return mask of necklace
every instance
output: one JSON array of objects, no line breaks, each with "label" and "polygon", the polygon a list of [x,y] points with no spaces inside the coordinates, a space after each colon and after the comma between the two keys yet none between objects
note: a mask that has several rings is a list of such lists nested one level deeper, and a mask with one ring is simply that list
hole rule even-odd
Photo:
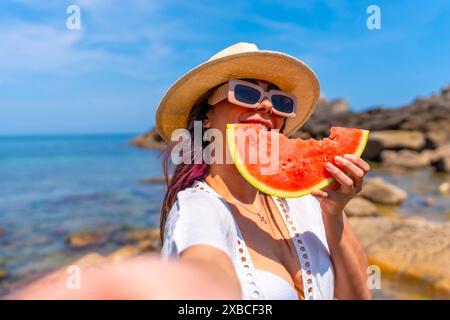
[{"label": "necklace", "polygon": [[[262,215],[261,214],[263,207],[262,203],[261,206],[258,212],[254,212],[242,205],[241,203],[237,202],[230,202],[230,203],[238,205],[243,208],[247,211],[251,213],[252,214],[257,215],[260,219],[260,221],[265,223],[266,225],[267,223],[267,222],[264,216]],[[259,192],[258,190],[258,194],[259,196]]]}]

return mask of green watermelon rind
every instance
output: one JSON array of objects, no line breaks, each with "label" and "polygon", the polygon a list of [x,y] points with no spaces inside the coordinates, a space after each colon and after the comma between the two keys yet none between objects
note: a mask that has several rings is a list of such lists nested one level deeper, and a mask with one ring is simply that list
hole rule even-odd
[{"label": "green watermelon rind", "polygon": [[[278,190],[261,183],[250,174],[242,164],[243,162],[239,157],[234,141],[234,134],[232,134],[238,124],[227,124],[226,128],[227,132],[227,143],[233,162],[240,173],[252,186],[265,193],[276,197],[285,198],[298,198],[310,194],[312,190],[318,190],[324,188],[334,182],[335,178],[331,177],[323,180],[315,185],[309,188],[292,192]],[[358,147],[352,155],[361,156],[367,144],[369,134],[369,130],[361,129],[363,133]]]}]

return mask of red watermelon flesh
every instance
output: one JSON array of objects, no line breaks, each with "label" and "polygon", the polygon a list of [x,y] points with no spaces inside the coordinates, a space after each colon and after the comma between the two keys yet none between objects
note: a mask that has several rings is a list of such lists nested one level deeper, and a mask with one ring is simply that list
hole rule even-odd
[{"label": "red watermelon flesh", "polygon": [[[270,131],[255,123],[227,124],[227,142],[231,157],[237,168],[244,178],[258,189],[268,194],[285,198],[298,197],[308,194],[314,189],[320,189],[332,183],[334,179],[325,168],[326,162],[331,162],[340,168],[335,162],[335,156],[341,156],[348,154],[361,155],[367,142],[369,131],[355,128],[331,127],[329,137],[321,140],[309,139],[290,139],[275,131]],[[279,144],[278,166],[267,175],[267,169],[272,163],[265,163],[258,158],[262,149],[266,156],[270,157],[272,139],[277,139]],[[238,135],[243,132],[258,133],[246,135],[245,143],[238,139]],[[264,139],[267,143],[267,147],[261,148]]]}]

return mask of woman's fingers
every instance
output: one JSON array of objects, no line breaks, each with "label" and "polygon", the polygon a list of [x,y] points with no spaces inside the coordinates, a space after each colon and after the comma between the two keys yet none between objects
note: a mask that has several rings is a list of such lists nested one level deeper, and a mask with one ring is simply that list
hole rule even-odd
[{"label": "woman's fingers", "polygon": [[324,191],[320,190],[312,190],[311,193],[311,195],[322,198],[324,198],[328,197],[328,193]]},{"label": "woman's fingers", "polygon": [[355,180],[360,180],[365,174],[365,173],[362,168],[361,168],[351,161],[347,159],[337,156],[335,158],[336,162],[340,164],[347,169],[348,173],[354,178],[355,183],[356,182]]},{"label": "woman's fingers", "polygon": [[345,173],[330,162],[326,163],[326,168],[337,181],[343,186],[352,189],[354,185],[354,181],[346,174]]},{"label": "woman's fingers", "polygon": [[354,163],[361,169],[366,173],[370,170],[370,167],[368,163],[366,162],[361,158],[357,156],[349,154],[345,154],[343,157],[353,162]]}]

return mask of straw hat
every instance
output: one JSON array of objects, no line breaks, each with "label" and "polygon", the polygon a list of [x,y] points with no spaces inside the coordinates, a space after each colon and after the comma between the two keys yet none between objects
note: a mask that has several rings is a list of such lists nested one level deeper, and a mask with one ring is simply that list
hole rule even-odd
[{"label": "straw hat", "polygon": [[231,79],[244,78],[253,78],[267,81],[277,85],[280,89],[296,96],[297,100],[297,113],[295,117],[287,118],[284,133],[287,137],[294,132],[308,119],[313,112],[320,94],[319,82],[313,71],[303,62],[289,55],[280,52],[264,50],[259,50],[255,44],[247,43],[237,43],[221,51],[213,56],[207,61],[194,68],[177,80],[166,93],[159,104],[156,115],[156,127],[163,139],[169,142],[173,130],[180,128],[186,128],[188,116],[193,106],[202,95],[212,88]]}]

